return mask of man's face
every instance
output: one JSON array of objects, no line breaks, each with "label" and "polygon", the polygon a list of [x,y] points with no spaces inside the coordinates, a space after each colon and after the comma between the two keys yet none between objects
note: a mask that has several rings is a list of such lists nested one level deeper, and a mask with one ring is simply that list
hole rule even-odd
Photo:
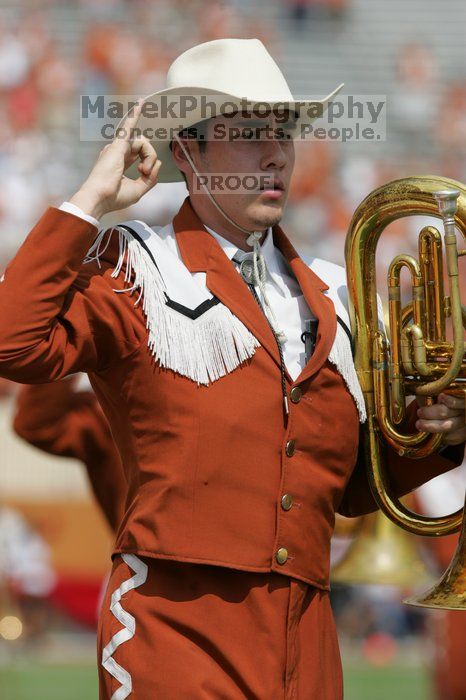
[{"label": "man's face", "polygon": [[[295,115],[287,111],[263,116],[241,113],[232,118],[221,116],[209,120],[205,150],[193,143],[192,155],[199,172],[207,175],[206,184],[217,202],[233,220],[249,230],[263,230],[281,220],[288,195],[290,181],[294,165],[294,144],[292,138]],[[191,196],[208,198],[195,177]]]}]

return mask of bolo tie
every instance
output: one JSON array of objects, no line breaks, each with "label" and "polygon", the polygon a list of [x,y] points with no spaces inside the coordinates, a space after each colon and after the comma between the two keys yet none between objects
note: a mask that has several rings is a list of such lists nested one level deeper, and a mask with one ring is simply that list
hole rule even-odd
[{"label": "bolo tie", "polygon": [[[288,416],[289,411],[286,387],[285,366],[282,345],[286,340],[286,335],[278,327],[277,322],[267,298],[264,287],[267,271],[265,261],[261,253],[254,261],[254,252],[248,252],[238,249],[231,260],[239,264],[239,271],[264,315],[272,331],[279,351],[280,360],[281,382],[285,415]],[[255,287],[256,283],[259,287],[263,295],[266,309],[262,304],[256,291]],[[267,307],[269,309],[270,317],[266,312]]]}]

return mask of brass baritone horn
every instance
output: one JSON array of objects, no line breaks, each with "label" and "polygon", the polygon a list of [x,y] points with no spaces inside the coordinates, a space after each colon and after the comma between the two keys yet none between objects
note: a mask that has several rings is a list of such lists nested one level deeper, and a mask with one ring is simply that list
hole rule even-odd
[{"label": "brass baritone horn", "polygon": [[[413,534],[434,536],[452,533],[461,528],[463,509],[451,515],[433,518],[416,514],[403,505],[390,488],[384,457],[384,442],[389,444],[401,455],[419,459],[435,452],[441,447],[442,435],[408,431],[404,428],[407,395],[422,396],[431,404],[441,391],[464,392],[466,388],[466,370],[464,332],[466,312],[461,303],[458,273],[458,258],[466,252],[457,248],[456,226],[466,240],[466,189],[461,183],[441,177],[420,176],[393,181],[372,192],[360,205],[353,216],[346,239],[345,252],[350,312],[356,351],[355,364],[365,398],[368,418],[363,436],[369,481],[374,497],[380,508],[391,520]],[[419,261],[408,255],[398,255],[390,265],[388,275],[389,317],[389,343],[380,327],[376,283],[375,255],[379,238],[388,224],[399,218],[412,215],[427,215],[443,219],[446,267],[449,284],[449,295],[444,295],[442,237],[435,227],[425,227],[419,237]],[[466,528],[465,524],[455,560],[455,583],[449,577],[450,594],[448,605],[466,609],[466,575],[464,569],[466,557]],[[412,279],[412,302],[403,309],[401,304],[400,272],[406,267]],[[447,339],[446,318],[451,318],[453,341]],[[432,603],[436,606],[447,606],[443,599]]]}]

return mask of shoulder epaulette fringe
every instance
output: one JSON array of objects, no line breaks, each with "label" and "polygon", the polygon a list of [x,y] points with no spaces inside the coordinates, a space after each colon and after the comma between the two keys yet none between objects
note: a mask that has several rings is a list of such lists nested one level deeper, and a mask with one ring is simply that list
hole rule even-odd
[{"label": "shoulder epaulette fringe", "polygon": [[[168,368],[200,384],[206,385],[226,375],[252,356],[260,345],[259,341],[227,307],[220,303],[205,304],[206,309],[203,313],[187,315],[167,304],[169,300],[163,277],[155,259],[134,233],[121,226],[117,225],[100,231],[83,262],[97,261],[100,267],[99,257],[107,250],[114,229],[119,232],[119,258],[110,276],[117,278],[126,262],[124,282],[134,281],[132,286],[122,289],[114,289],[115,292],[131,292],[139,288],[139,295],[134,305],[142,301],[142,307],[146,320],[146,326],[149,332],[148,346],[152,354],[162,367]],[[173,269],[163,271],[176,276],[176,265],[184,264],[173,255]],[[109,238],[102,249],[106,233]],[[206,300],[217,300],[209,294]]]},{"label": "shoulder epaulette fringe", "polygon": [[362,424],[366,421],[367,415],[363,393],[359,382],[354,364],[351,348],[351,343],[345,331],[339,323],[337,323],[337,328],[334,342],[328,356],[328,361],[333,364],[343,379],[348,390],[354,399],[359,415],[359,419]]}]

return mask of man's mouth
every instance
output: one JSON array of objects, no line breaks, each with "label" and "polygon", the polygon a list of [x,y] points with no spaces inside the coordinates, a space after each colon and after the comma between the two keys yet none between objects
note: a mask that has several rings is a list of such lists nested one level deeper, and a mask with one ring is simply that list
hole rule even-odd
[{"label": "man's mouth", "polygon": [[276,178],[272,179],[261,187],[260,188],[261,191],[284,191],[285,187],[283,183],[280,179]]},{"label": "man's mouth", "polygon": [[274,199],[278,199],[282,197],[285,191],[285,187],[282,181],[278,177],[270,180],[267,184],[263,185],[260,189],[261,194],[268,198]]},{"label": "man's mouth", "polygon": [[285,186],[282,181],[277,178],[275,178],[269,182],[261,187],[259,189],[260,195],[269,199],[280,199],[283,195],[285,191]]}]

